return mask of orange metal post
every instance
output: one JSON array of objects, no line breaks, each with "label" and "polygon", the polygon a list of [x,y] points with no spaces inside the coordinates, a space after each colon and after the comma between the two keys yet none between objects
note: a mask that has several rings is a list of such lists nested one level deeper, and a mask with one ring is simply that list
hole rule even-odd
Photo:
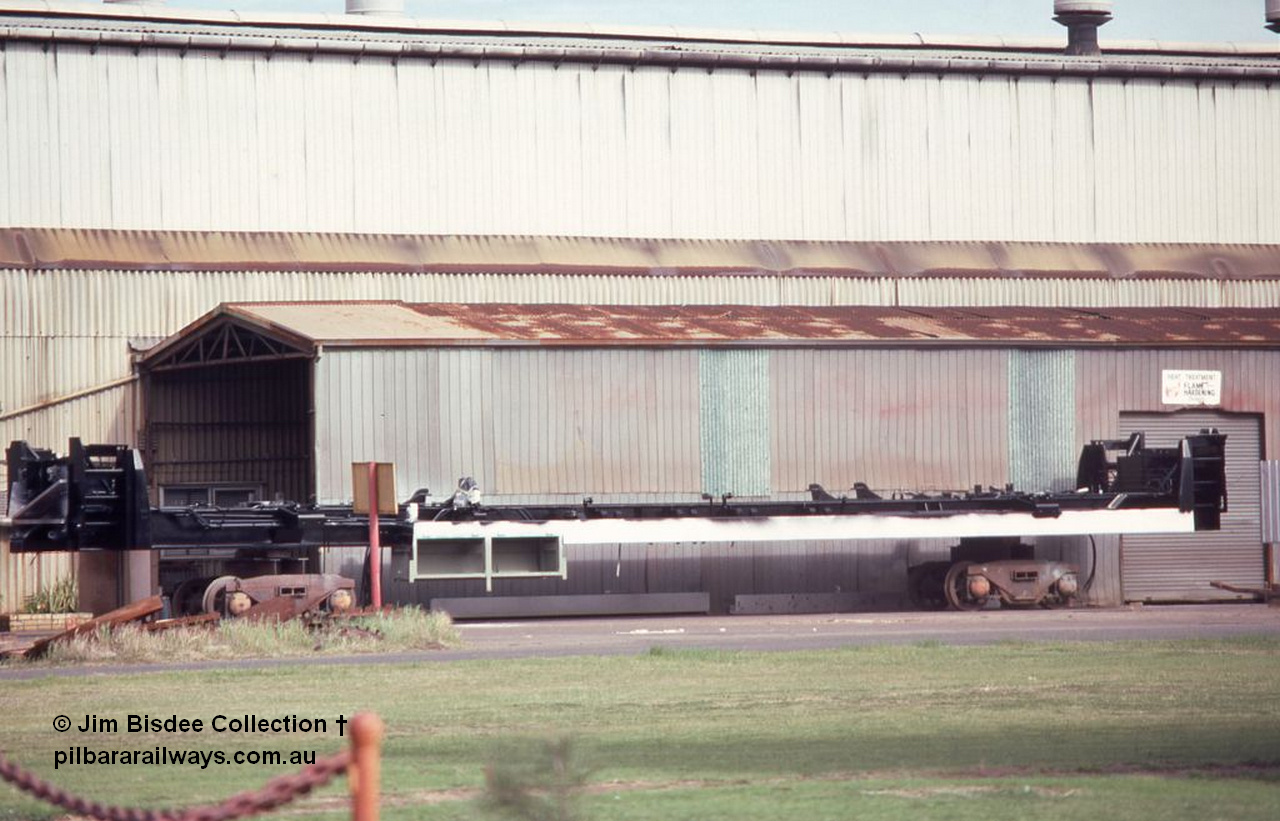
[{"label": "orange metal post", "polygon": [[379,502],[378,497],[377,462],[369,462],[368,468],[369,530],[369,552],[371,599],[373,607],[380,610],[382,606],[381,571],[381,556],[378,511]]},{"label": "orange metal post", "polygon": [[361,713],[354,716],[351,722],[352,742],[352,753],[351,764],[348,770],[348,780],[352,795],[352,821],[378,821],[380,793],[380,747],[384,732],[384,723],[375,713]]}]

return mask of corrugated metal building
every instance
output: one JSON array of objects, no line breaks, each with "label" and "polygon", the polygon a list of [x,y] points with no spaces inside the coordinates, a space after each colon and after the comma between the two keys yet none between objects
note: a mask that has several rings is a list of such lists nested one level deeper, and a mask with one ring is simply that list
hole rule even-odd
[{"label": "corrugated metal building", "polygon": [[[953,490],[1010,483],[1027,490],[1070,490],[1081,444],[1149,428],[1153,444],[1212,425],[1228,430],[1233,505],[1221,532],[1180,539],[1112,539],[1098,545],[1094,601],[1217,598],[1209,579],[1259,586],[1267,575],[1258,504],[1257,466],[1267,443],[1280,442],[1280,312],[1276,309],[938,309],[873,307],[609,306],[340,302],[227,304],[149,351],[140,362],[146,389],[146,458],[157,486],[214,483],[253,488],[258,498],[312,492],[322,503],[350,501],[352,462],[395,461],[401,494],[422,486],[448,496],[458,475],[473,475],[494,502],[697,501],[704,494],[803,498],[811,481],[839,490],[861,480],[880,490]],[[676,547],[601,545],[570,556],[569,578],[496,581],[495,595],[710,592],[719,610],[774,595],[844,596],[849,603],[901,603],[908,565],[945,551],[947,544],[877,543],[857,544]],[[1161,394],[1164,370],[1218,370],[1222,381],[1220,401],[1211,409],[1187,409]],[[392,594],[402,601],[485,594],[482,582],[393,582]],[[1092,563],[1088,541],[1059,539],[1040,545],[1041,553]],[[291,400],[265,415],[258,383],[290,386]],[[328,568],[357,575],[362,550],[329,552]]]},{"label": "corrugated metal building", "polygon": [[[1269,306],[1280,304],[1274,249],[1280,238],[1280,99],[1270,89],[1280,71],[1274,46],[1104,41],[1101,57],[1064,57],[1062,40],[780,34],[371,19],[342,15],[274,15],[0,0],[0,253],[0,437],[59,446],[68,436],[134,443],[140,423],[129,352],[172,333],[221,302],[252,299],[349,299],[650,304]],[[0,556],[5,608],[19,601],[45,576]]]},{"label": "corrugated metal building", "polygon": [[1280,105],[1267,86],[1280,75],[1274,46],[1107,43],[1101,58],[1065,58],[1064,39],[1012,42],[997,38],[937,38],[485,24],[341,16],[273,16],[157,8],[129,9],[6,0],[0,5],[9,195],[0,206],[0,225],[94,228],[634,236],[722,239],[1274,242],[1280,234]]}]

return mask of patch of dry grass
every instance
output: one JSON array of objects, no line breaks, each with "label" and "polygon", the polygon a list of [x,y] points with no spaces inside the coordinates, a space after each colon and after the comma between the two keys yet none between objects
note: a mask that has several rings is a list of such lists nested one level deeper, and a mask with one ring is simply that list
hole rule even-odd
[{"label": "patch of dry grass", "polygon": [[459,636],[448,614],[426,612],[418,608],[406,608],[387,613],[329,623],[312,629],[299,620],[254,623],[232,619],[212,626],[197,626],[152,632],[133,624],[101,629],[52,645],[41,663],[56,664],[151,663],[336,654],[395,652],[443,648],[460,644]]}]

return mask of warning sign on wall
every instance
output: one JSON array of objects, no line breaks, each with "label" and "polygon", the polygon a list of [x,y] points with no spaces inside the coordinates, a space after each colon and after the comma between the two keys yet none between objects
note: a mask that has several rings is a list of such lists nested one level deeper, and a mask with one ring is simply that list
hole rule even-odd
[{"label": "warning sign on wall", "polygon": [[1162,402],[1167,405],[1221,405],[1222,372],[1214,370],[1162,370]]}]

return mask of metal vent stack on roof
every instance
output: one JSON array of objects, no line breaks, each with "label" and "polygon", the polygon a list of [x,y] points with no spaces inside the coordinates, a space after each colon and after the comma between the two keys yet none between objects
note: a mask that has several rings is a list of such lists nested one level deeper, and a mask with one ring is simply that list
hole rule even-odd
[{"label": "metal vent stack on roof", "polygon": [[1102,53],[1098,45],[1097,28],[1112,19],[1110,0],[1054,0],[1054,20],[1068,28],[1068,43],[1065,54],[1077,56],[1098,56]]},{"label": "metal vent stack on roof", "polygon": [[404,16],[404,5],[403,0],[346,0],[345,7],[346,14],[373,16],[377,15],[394,16]]}]

